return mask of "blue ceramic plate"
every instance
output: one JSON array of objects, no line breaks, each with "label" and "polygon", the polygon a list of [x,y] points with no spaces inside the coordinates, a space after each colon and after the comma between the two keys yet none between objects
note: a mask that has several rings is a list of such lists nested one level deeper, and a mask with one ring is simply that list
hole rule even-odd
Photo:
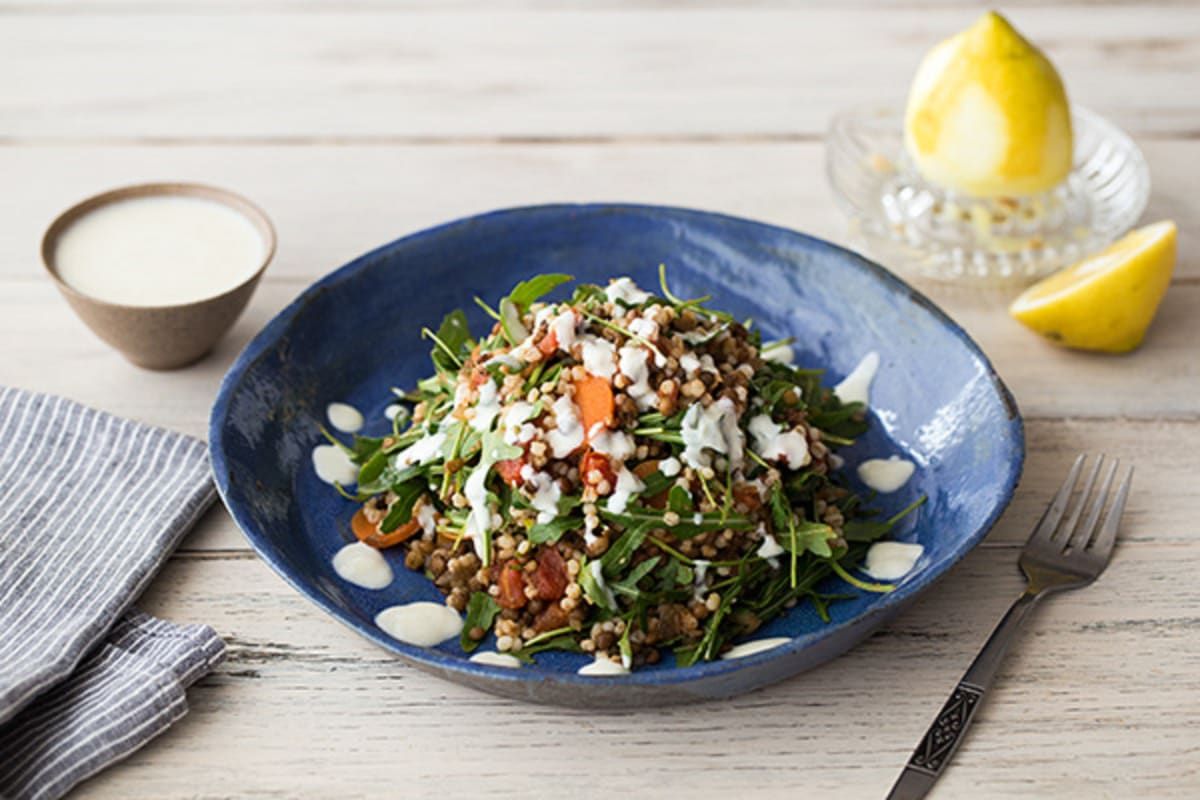
[{"label": "blue ceramic plate", "polygon": [[[1011,498],[1023,463],[1023,427],[1014,401],[976,344],[932,303],[886,271],[846,249],[792,231],[732,217],[681,209],[620,205],[522,207],[458,221],[398,240],[357,259],[309,288],[253,340],[225,378],[212,414],[210,437],[212,462],[221,496],[256,551],[294,587],[335,618],[426,671],[491,692],[541,702],[586,706],[642,705],[729,696],[780,680],[841,654],[900,611],[980,541]],[[647,288],[657,286],[657,265],[665,263],[672,288],[679,296],[713,295],[713,306],[756,321],[768,338],[796,337],[797,364],[826,368],[829,383],[842,379],[868,352],[878,352],[882,362],[871,392],[872,428],[854,447],[843,450],[848,470],[862,458],[899,454],[919,464],[914,477],[905,488],[874,503],[889,512],[924,494],[930,498],[897,537],[926,547],[918,566],[890,595],[864,594],[832,605],[828,625],[805,605],[766,625],[757,637],[792,637],[789,644],[743,659],[676,668],[671,659],[626,676],[593,679],[575,674],[587,658],[562,652],[539,655],[535,666],[512,669],[470,663],[455,639],[429,649],[396,642],[372,622],[385,606],[442,596],[423,575],[404,569],[402,552],[389,553],[397,579],[385,591],[362,590],[337,578],[330,558],[351,536],[347,523],[355,507],[315,477],[310,456],[328,402],[347,401],[368,415],[367,435],[388,429],[383,413],[393,386],[409,387],[430,371],[429,346],[418,333],[456,307],[466,310],[476,332],[490,324],[471,300],[475,294],[494,302],[520,280],[540,272],[564,272],[595,284],[625,273]],[[846,585],[830,582],[830,591],[846,591]]]}]

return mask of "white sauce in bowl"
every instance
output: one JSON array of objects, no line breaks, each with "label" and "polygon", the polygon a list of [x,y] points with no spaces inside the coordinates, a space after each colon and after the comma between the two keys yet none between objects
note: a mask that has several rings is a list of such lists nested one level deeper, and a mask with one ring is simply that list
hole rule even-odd
[{"label": "white sauce in bowl", "polygon": [[877,580],[896,580],[902,578],[910,572],[923,554],[924,548],[919,544],[886,541],[873,544],[869,549],[862,570]]},{"label": "white sauce in bowl", "polygon": [[341,431],[348,433],[354,433],[362,428],[365,421],[362,414],[354,407],[344,403],[337,402],[327,405],[327,415],[332,426]]},{"label": "white sauce in bowl", "polygon": [[867,354],[849,375],[834,388],[834,394],[844,403],[860,402],[869,406],[869,398],[870,386],[880,365],[880,357],[875,351]]},{"label": "white sauce in bowl", "polygon": [[374,590],[382,589],[390,585],[394,577],[392,569],[383,556],[378,550],[362,542],[354,542],[343,547],[336,553],[332,561],[332,565],[337,575],[344,580],[361,587]]},{"label": "white sauce in bowl", "polygon": [[509,668],[520,668],[522,664],[520,660],[514,656],[509,654],[492,651],[482,651],[471,655],[469,659],[471,662],[493,666]]},{"label": "white sauce in bowl", "polygon": [[323,444],[315,446],[312,453],[312,460],[317,476],[323,481],[330,484],[338,483],[344,486],[355,483],[358,476],[359,468],[350,459],[349,455],[340,447],[330,444]]},{"label": "white sauce in bowl", "polygon": [[158,195],[119,200],[90,210],[69,224],[59,235],[52,257],[57,276],[77,291],[100,300],[129,306],[162,306],[188,303],[221,295],[245,282],[262,266],[267,246],[258,229],[240,212],[220,202],[190,196]]},{"label": "white sauce in bowl", "polygon": [[595,677],[612,676],[628,674],[629,670],[624,667],[623,665],[602,657],[597,657],[593,662],[582,667],[576,672],[580,675]]},{"label": "white sauce in bowl", "polygon": [[870,488],[881,493],[889,493],[897,491],[905,485],[914,473],[915,466],[913,462],[893,456],[888,459],[870,459],[861,463],[857,468],[857,473],[860,479]]},{"label": "white sauce in bowl", "polygon": [[726,652],[721,654],[720,658],[724,660],[743,658],[787,644],[792,640],[786,637],[774,637],[746,642],[736,645]]},{"label": "white sauce in bowl", "polygon": [[418,646],[431,647],[458,635],[461,631],[463,623],[461,616],[453,609],[443,604],[425,601],[418,601],[409,604],[389,607],[378,614],[375,619],[376,624],[388,634],[399,641]]}]

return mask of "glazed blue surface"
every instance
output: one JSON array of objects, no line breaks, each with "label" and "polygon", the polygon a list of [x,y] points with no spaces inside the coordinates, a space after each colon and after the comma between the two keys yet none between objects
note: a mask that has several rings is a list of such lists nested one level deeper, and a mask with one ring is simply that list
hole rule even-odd
[{"label": "glazed blue surface", "polygon": [[[409,236],[368,253],[310,287],[251,342],[225,378],[212,413],[209,443],[217,486],[230,511],[259,555],[314,603],[373,641],[443,677],[493,692],[543,702],[590,706],[666,703],[737,694],[784,678],[841,654],[909,603],[981,540],[1010,499],[1023,466],[1023,425],[1012,397],[971,339],[928,300],[886,271],[850,251],[798,233],[737,218],[682,209],[618,205],[514,208],[460,221]],[[796,364],[824,368],[830,385],[843,378],[868,352],[879,352],[882,364],[871,388],[872,428],[854,447],[843,449],[848,475],[863,458],[901,455],[918,463],[914,477],[903,489],[870,504],[891,513],[924,493],[930,500],[907,520],[897,538],[924,544],[926,554],[893,593],[865,594],[832,605],[827,625],[806,604],[765,626],[755,637],[792,636],[792,643],[748,658],[676,668],[670,660],[623,677],[589,678],[575,674],[588,657],[548,652],[519,670],[470,663],[455,639],[431,649],[395,642],[375,626],[373,616],[390,605],[442,596],[423,575],[405,569],[401,551],[387,552],[397,579],[383,591],[362,590],[337,578],[331,566],[332,555],[352,537],[347,522],[356,507],[315,476],[310,458],[328,402],[348,402],[365,412],[368,436],[390,428],[383,415],[394,387],[409,387],[432,370],[420,328],[435,327],[449,310],[464,308],[476,333],[491,325],[471,300],[477,294],[493,304],[518,281],[540,272],[563,272],[602,285],[612,276],[629,275],[646,288],[656,288],[658,263],[665,263],[672,290],[680,296],[713,295],[712,306],[754,319],[766,338],[795,337]],[[827,590],[854,591],[833,579]]]}]

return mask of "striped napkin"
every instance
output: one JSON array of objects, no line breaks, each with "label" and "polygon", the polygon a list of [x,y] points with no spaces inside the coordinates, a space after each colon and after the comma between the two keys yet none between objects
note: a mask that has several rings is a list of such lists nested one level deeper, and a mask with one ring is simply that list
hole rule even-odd
[{"label": "striped napkin", "polygon": [[55,799],[83,779],[139,748],[186,712],[184,689],[221,660],[225,645],[207,625],[175,625],[129,609],[215,494],[204,444],[190,437],[119,418],[58,397],[0,387],[0,800]]}]

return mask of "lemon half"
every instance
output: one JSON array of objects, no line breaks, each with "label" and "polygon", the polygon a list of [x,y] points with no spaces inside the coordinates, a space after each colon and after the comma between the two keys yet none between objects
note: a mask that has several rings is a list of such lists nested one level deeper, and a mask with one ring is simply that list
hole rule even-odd
[{"label": "lemon half", "polygon": [[1140,345],[1168,287],[1177,257],[1177,230],[1174,222],[1162,221],[1134,231],[1105,249],[1035,284],[1018,297],[1010,306],[1011,315],[1029,328],[1055,342],[1069,347],[1118,353],[1131,351]]},{"label": "lemon half", "polygon": [[936,45],[923,59],[911,86],[905,117],[905,146],[921,174],[936,185],[974,197],[1027,196],[1045,191],[1065,180],[1072,166],[1073,140],[1069,107],[1063,83],[1053,64],[997,13],[987,13],[970,28]]}]

